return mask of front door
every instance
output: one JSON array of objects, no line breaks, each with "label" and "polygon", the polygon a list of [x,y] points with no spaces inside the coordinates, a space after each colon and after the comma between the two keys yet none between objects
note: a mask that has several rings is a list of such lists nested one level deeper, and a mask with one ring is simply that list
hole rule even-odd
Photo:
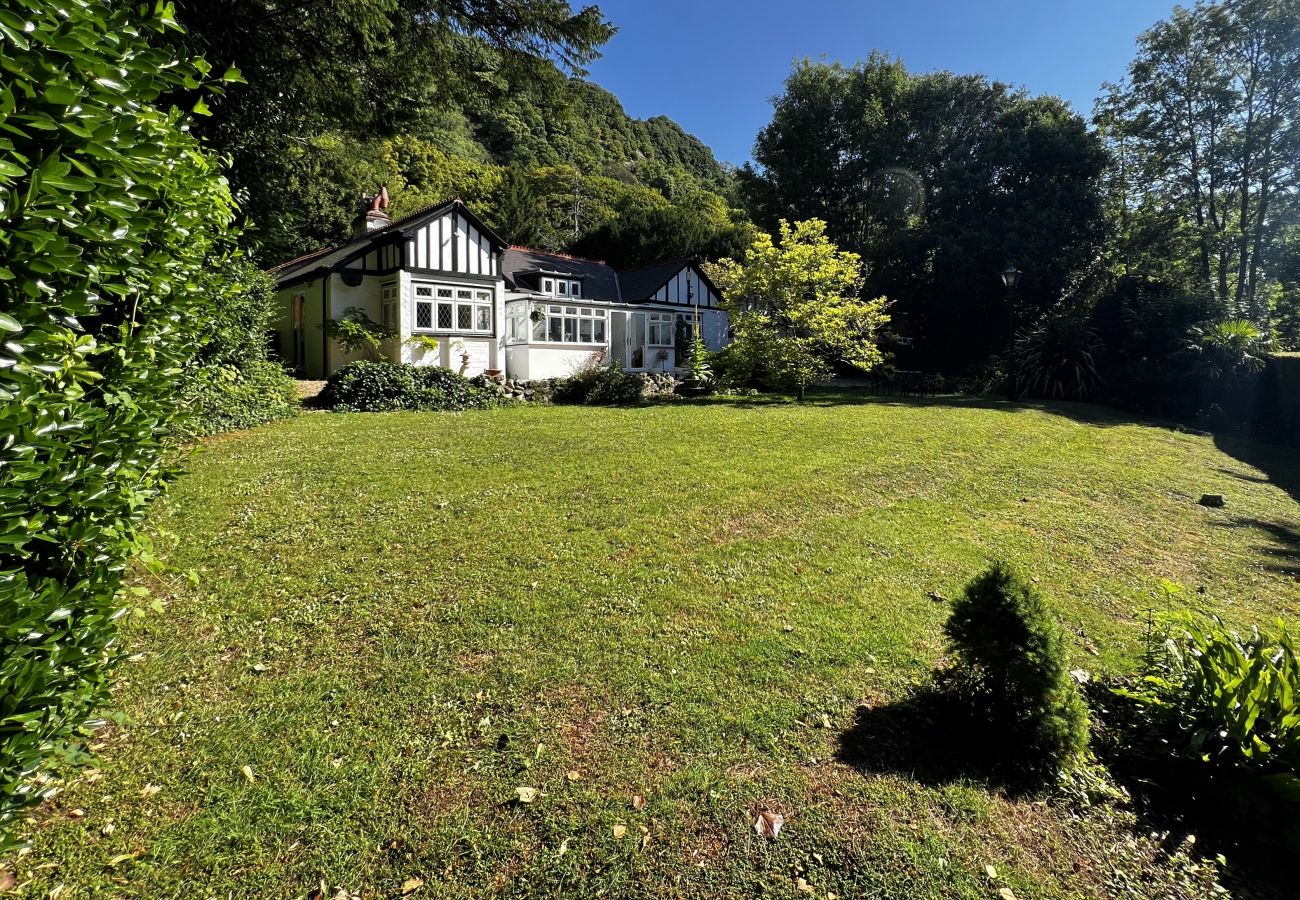
[{"label": "front door", "polygon": [[304,294],[295,294],[292,298],[292,312],[291,329],[292,333],[291,364],[293,368],[300,371],[304,369],[306,364],[305,343],[305,309],[306,299]]}]

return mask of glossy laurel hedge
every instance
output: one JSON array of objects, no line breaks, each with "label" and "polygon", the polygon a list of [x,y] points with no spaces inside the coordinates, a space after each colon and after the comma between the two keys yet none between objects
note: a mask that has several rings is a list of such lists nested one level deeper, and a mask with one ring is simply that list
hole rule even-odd
[{"label": "glossy laurel hedge", "polygon": [[415,366],[401,363],[358,361],[345,366],[330,377],[320,397],[321,404],[336,411],[368,412],[408,410],[413,411],[453,411],[488,408],[497,402],[497,394],[447,369],[433,366]]},{"label": "glossy laurel hedge", "polygon": [[141,521],[171,476],[170,454],[183,372],[192,355],[203,310],[211,301],[204,264],[220,249],[234,212],[229,190],[215,163],[183,128],[184,114],[163,108],[165,96],[202,91],[207,72],[150,46],[148,36],[174,27],[168,6],[83,0],[0,0],[0,338],[0,609],[0,832],[10,844],[16,812],[40,794],[31,775],[59,754],[72,752],[107,697],[107,674],[118,654],[116,621],[126,565],[144,545]]}]

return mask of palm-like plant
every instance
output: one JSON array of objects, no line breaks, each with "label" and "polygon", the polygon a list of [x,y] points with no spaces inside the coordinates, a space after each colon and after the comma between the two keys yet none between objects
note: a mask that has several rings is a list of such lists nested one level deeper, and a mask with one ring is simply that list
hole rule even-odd
[{"label": "palm-like plant", "polygon": [[1098,371],[1096,359],[1102,348],[1102,343],[1096,332],[1079,319],[1066,317],[1053,319],[1021,332],[1017,338],[1017,364],[1025,393],[1046,398],[1089,400],[1104,381]]},{"label": "palm-like plant", "polygon": [[1267,341],[1262,331],[1251,321],[1240,319],[1232,319],[1194,327],[1190,330],[1186,348],[1192,356],[1199,372],[1213,379],[1231,379],[1238,375],[1258,371],[1264,366],[1264,352],[1267,348]]}]

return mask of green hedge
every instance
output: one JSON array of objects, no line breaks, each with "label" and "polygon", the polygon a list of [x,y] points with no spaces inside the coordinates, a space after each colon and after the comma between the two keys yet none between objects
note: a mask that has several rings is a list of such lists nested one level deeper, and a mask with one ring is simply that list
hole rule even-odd
[{"label": "green hedge", "polygon": [[15,816],[41,793],[31,775],[84,740],[92,716],[107,702],[108,669],[120,654],[115,623],[129,560],[146,545],[141,529],[150,504],[167,486],[182,384],[207,307],[206,270],[235,214],[230,192],[215,160],[188,134],[182,114],[159,107],[165,96],[197,96],[207,72],[149,44],[151,37],[176,27],[165,4],[0,0],[0,281],[0,573],[0,853],[11,846]]},{"label": "green hedge", "polygon": [[190,410],[190,430],[193,435],[206,435],[253,427],[295,416],[301,407],[295,383],[278,363],[261,360],[248,362],[243,367],[225,367],[209,366],[195,371],[185,386],[185,398]]},{"label": "green hedge", "polygon": [[188,419],[191,434],[202,435],[257,426],[295,415],[300,407],[294,382],[281,366],[269,361],[267,336],[276,315],[275,280],[243,259],[230,261],[211,276],[214,302],[202,320],[197,338],[200,350],[188,367],[183,399],[190,412]]},{"label": "green hedge", "polygon": [[1300,354],[1279,354],[1271,358],[1264,376],[1270,380],[1267,395],[1272,410],[1266,409],[1261,412],[1260,419],[1264,422],[1273,417],[1278,438],[1300,445]]}]

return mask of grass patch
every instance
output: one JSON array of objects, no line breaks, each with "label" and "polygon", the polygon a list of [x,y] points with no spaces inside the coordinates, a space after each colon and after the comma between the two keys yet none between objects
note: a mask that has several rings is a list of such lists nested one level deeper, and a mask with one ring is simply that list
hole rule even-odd
[{"label": "grass patch", "polygon": [[[1204,877],[1149,837],[1132,839],[1121,814],[1076,816],[956,778],[933,781],[849,764],[836,753],[859,708],[900,700],[942,656],[946,602],[995,555],[1031,574],[1065,618],[1073,664],[1099,672],[1131,668],[1148,609],[1180,602],[1239,623],[1300,614],[1300,585],[1278,563],[1278,542],[1300,526],[1300,508],[1284,489],[1300,470],[1263,472],[1221,452],[1210,439],[1132,423],[1083,406],[1006,406],[957,401],[886,403],[828,397],[803,405],[764,401],[615,409],[526,407],[460,414],[323,414],[209,441],[156,520],[176,536],[173,563],[200,571],[200,586],[168,592],[165,613],[144,616],[127,630],[134,659],[119,670],[117,699],[131,722],[105,735],[100,770],[71,779],[29,830],[35,849],[14,865],[33,888],[156,898],[199,886],[206,895],[303,897],[319,881],[369,896],[394,896],[410,878],[423,879],[422,896],[552,894],[638,896],[792,894],[800,877],[820,896],[986,897],[1007,886],[1024,898],[1153,892],[1152,884],[1193,893]],[[774,844],[750,827],[762,806],[783,813],[787,824]],[[1190,587],[1169,600],[1157,590],[1162,577]],[[1222,511],[1195,504],[1206,491],[1228,497]],[[532,804],[512,802],[519,785],[539,789]]]}]

